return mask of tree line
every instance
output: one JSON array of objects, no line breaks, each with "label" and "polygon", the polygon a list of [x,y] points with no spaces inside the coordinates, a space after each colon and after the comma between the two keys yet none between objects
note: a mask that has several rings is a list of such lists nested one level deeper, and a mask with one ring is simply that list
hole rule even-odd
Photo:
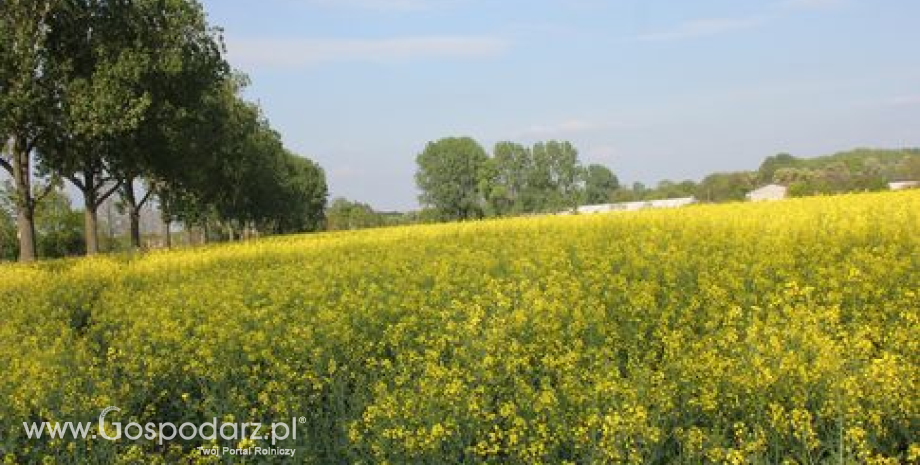
[{"label": "tree line", "polygon": [[767,157],[756,171],[718,172],[705,176],[701,181],[687,180],[680,181],[662,180],[652,188],[638,182],[628,186],[621,185],[616,175],[606,166],[595,164],[585,166],[579,161],[577,149],[570,142],[560,141],[539,142],[530,147],[512,142],[498,142],[490,155],[475,139],[467,137],[449,137],[428,143],[417,157],[416,183],[421,192],[420,201],[425,208],[418,216],[422,219],[445,221],[501,216],[560,212],[580,205],[693,197],[702,202],[743,201],[747,193],[763,184],[776,183],[788,186],[790,195],[798,196],[887,189],[888,182],[896,180],[920,180],[920,149],[889,150],[861,149],[810,159],[784,154]]},{"label": "tree line", "polygon": [[490,156],[477,141],[468,137],[451,137],[428,143],[417,159],[416,181],[421,193],[419,199],[433,219],[444,221],[500,216],[553,212],[576,207],[580,204],[605,201],[619,186],[619,181],[610,169],[601,165],[583,166],[578,157],[578,151],[570,142],[560,141],[539,142],[529,147],[513,142],[498,142]]},{"label": "tree line", "polygon": [[169,224],[175,222],[219,229],[231,238],[245,232],[272,233],[312,230],[321,227],[327,189],[324,172],[318,165],[287,150],[258,107],[240,97],[248,81],[227,64],[221,31],[208,23],[201,5],[196,0],[3,0],[0,7],[0,165],[12,179],[12,197],[8,206],[15,218],[19,259],[26,262],[36,258],[36,219],[41,201],[59,191],[66,181],[82,195],[85,253],[98,253],[98,207],[108,198],[118,195],[130,219],[131,246],[140,247],[139,215],[144,205],[158,201],[169,239]]}]

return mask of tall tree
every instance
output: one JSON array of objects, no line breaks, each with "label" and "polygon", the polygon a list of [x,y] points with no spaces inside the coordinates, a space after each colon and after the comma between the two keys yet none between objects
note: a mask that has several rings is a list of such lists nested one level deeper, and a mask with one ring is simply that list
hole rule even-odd
[{"label": "tall tree", "polygon": [[60,2],[52,0],[5,0],[0,3],[0,166],[10,174],[15,184],[15,210],[19,242],[19,260],[32,261],[36,256],[35,228],[34,217],[37,200],[32,188],[34,151],[41,139],[47,135],[54,107],[53,73],[49,66],[50,19],[59,13]]},{"label": "tall tree", "polygon": [[382,226],[386,224],[386,220],[383,215],[373,210],[372,206],[359,202],[353,202],[343,198],[336,198],[330,204],[326,211],[326,226],[329,231],[344,230],[352,230],[370,228]]},{"label": "tall tree", "polygon": [[60,119],[54,129],[54,138],[41,145],[47,166],[72,182],[83,193],[86,249],[88,254],[98,253],[97,208],[119,188],[112,162],[123,156],[121,140],[138,127],[151,103],[151,93],[140,83],[145,72],[151,65],[151,60],[142,43],[135,41],[129,32],[136,2],[108,1],[67,1],[63,14],[52,17],[50,46],[52,54],[47,67],[54,71],[59,99],[56,105],[60,112]]},{"label": "tall tree", "polygon": [[451,137],[428,143],[423,151],[417,157],[418,170],[416,174],[416,182],[421,191],[420,200],[424,204],[435,208],[442,220],[460,220],[480,217],[482,213],[481,173],[488,159],[486,152],[476,141],[468,137]]},{"label": "tall tree", "polygon": [[38,256],[45,258],[54,258],[80,255],[84,253],[84,244],[81,212],[73,209],[69,196],[56,185],[49,190],[49,194],[42,199],[37,205],[36,224]]},{"label": "tall tree", "polygon": [[619,183],[618,179],[610,169],[602,165],[596,164],[591,164],[585,168],[585,177],[584,202],[588,204],[598,204],[610,202],[613,192],[619,188]]},{"label": "tall tree", "polygon": [[758,183],[763,184],[774,182],[774,177],[776,172],[782,169],[795,167],[799,163],[799,159],[787,153],[782,153],[765,158],[758,169],[757,173]]},{"label": "tall tree", "polygon": [[583,175],[583,169],[578,159],[578,152],[570,142],[549,141],[535,144],[532,149],[532,161],[528,178],[527,201],[530,211],[555,211],[577,207]]},{"label": "tall tree", "polygon": [[275,233],[293,233],[320,230],[325,220],[324,212],[328,191],[324,172],[318,164],[310,160],[285,151],[284,156],[284,164],[279,191],[276,213],[272,220]]},{"label": "tall tree", "polygon": [[[114,175],[121,187],[121,194],[128,214],[132,248],[140,247],[140,233],[139,222],[141,210],[157,190],[169,183],[180,183],[188,169],[195,169],[196,159],[202,156],[194,139],[209,136],[205,133],[191,134],[202,127],[196,125],[195,113],[204,108],[204,98],[227,80],[229,68],[222,56],[223,47],[220,33],[207,24],[203,10],[197,2],[180,0],[164,2],[157,0],[136,0],[133,8],[125,12],[125,34],[130,36],[138,51],[144,55],[149,65],[138,78],[137,85],[150,95],[150,102],[136,128],[122,138],[118,155],[110,164]],[[141,176],[147,179],[145,188],[140,192],[135,191]]]},{"label": "tall tree", "polygon": [[709,202],[718,202],[744,200],[747,193],[755,187],[757,179],[757,174],[749,172],[734,172],[730,173],[716,173],[706,176],[699,185],[696,197],[702,201]]},{"label": "tall tree", "polygon": [[528,180],[528,172],[531,168],[532,160],[531,154],[529,149],[519,144],[511,142],[500,142],[495,145],[491,166],[491,186],[487,200],[492,212],[498,215],[521,213],[527,211],[524,201]]},{"label": "tall tree", "polygon": [[583,169],[578,158],[578,150],[569,142],[549,141],[546,146],[551,162],[553,181],[557,189],[557,194],[554,208],[573,208],[578,205],[583,177]]}]

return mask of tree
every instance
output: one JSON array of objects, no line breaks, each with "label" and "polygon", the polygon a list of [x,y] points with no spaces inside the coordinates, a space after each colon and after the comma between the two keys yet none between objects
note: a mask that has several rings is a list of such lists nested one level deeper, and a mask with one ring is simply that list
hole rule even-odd
[{"label": "tree", "polygon": [[152,63],[142,41],[136,40],[131,31],[131,23],[138,17],[136,9],[141,2],[110,1],[67,2],[62,14],[53,16],[51,22],[50,57],[46,65],[53,72],[56,97],[55,108],[58,112],[52,138],[42,141],[39,147],[44,153],[46,167],[71,181],[83,193],[86,249],[88,254],[98,253],[97,212],[99,205],[116,192],[119,186],[113,167],[116,160],[124,156],[122,140],[138,127],[151,103],[151,93],[141,84],[143,75]]},{"label": "tree", "polygon": [[80,255],[86,252],[83,236],[82,213],[73,209],[70,200],[64,192],[58,188],[52,188],[49,194],[38,204],[36,216],[37,247],[39,256],[46,258],[54,258]]},{"label": "tree", "polygon": [[48,134],[54,108],[53,101],[54,94],[52,82],[55,76],[49,64],[50,19],[61,13],[59,0],[4,0],[0,5],[0,165],[13,178],[15,190],[14,204],[19,244],[19,260],[32,261],[36,256],[35,229],[34,216],[36,204],[45,192],[39,192],[37,198],[31,184],[34,173],[33,159],[37,145]]},{"label": "tree", "polygon": [[787,153],[782,153],[765,158],[758,169],[757,174],[757,181],[761,184],[765,184],[773,182],[775,174],[780,169],[795,167],[799,162],[799,159]]},{"label": "tree", "polygon": [[528,172],[531,168],[532,159],[530,150],[523,146],[512,142],[500,142],[495,145],[493,156],[488,167],[488,187],[486,199],[488,208],[492,214],[500,216],[508,214],[518,214],[528,211],[525,202],[525,194],[528,184]]},{"label": "tree", "polygon": [[568,142],[549,141],[536,143],[531,150],[532,161],[529,166],[524,202],[527,212],[553,212],[577,206],[581,190],[581,184],[583,176],[583,170],[578,159],[577,150]]},{"label": "tree", "polygon": [[326,219],[327,229],[331,231],[344,230],[351,230],[371,228],[383,226],[387,223],[383,215],[373,210],[371,206],[358,202],[353,202],[343,198],[336,198],[330,204],[326,211]]},{"label": "tree", "polygon": [[488,159],[487,155],[481,146],[470,137],[451,137],[428,143],[423,152],[416,157],[417,165],[416,182],[421,191],[420,200],[423,204],[435,208],[441,220],[462,220],[480,217],[482,213],[481,173]]},{"label": "tree", "polygon": [[714,173],[705,177],[699,185],[696,197],[702,201],[709,202],[740,201],[745,199],[746,194],[754,189],[757,179],[757,174],[749,172],[735,172],[731,173]]},{"label": "tree", "polygon": [[904,157],[903,160],[898,163],[895,170],[894,180],[909,181],[920,181],[920,154],[916,154],[916,155]]},{"label": "tree", "polygon": [[318,164],[310,160],[285,151],[285,164],[286,171],[282,172],[276,215],[272,220],[277,233],[293,233],[319,230],[325,222],[324,209],[327,199],[328,191],[324,172]]},{"label": "tree", "polygon": [[549,157],[552,182],[556,189],[555,195],[550,196],[550,204],[553,211],[565,208],[576,208],[581,192],[581,184],[583,177],[583,169],[578,158],[577,149],[569,142],[550,141],[545,144],[547,156]]},{"label": "tree", "polygon": [[611,170],[603,165],[595,164],[591,164],[585,168],[584,204],[598,204],[610,202],[613,192],[619,188],[619,182],[617,178]]},{"label": "tree", "polygon": [[[45,193],[35,207],[35,241],[37,253],[36,257],[53,258],[83,254],[82,213],[73,209],[69,198],[60,188],[60,182],[50,185],[35,183],[34,189]],[[16,244],[16,230],[12,222],[12,216],[18,196],[15,186],[8,180],[0,186],[0,259],[13,259],[18,251]]]},{"label": "tree", "polygon": [[[228,78],[228,66],[223,58],[220,33],[207,25],[201,6],[194,2],[178,1],[164,3],[157,1],[138,1],[135,8],[129,12],[125,34],[130,34],[139,51],[150,64],[138,78],[137,84],[150,95],[150,102],[136,128],[128,133],[121,141],[118,157],[111,162],[114,176],[121,187],[121,194],[128,213],[132,248],[140,248],[139,218],[141,210],[159,189],[170,183],[181,183],[184,175],[202,154],[196,151],[196,139],[208,136],[201,131],[194,114],[204,108],[204,98]],[[136,183],[141,176],[147,179],[145,189],[139,193],[135,191]]]},{"label": "tree", "polygon": [[15,206],[16,196],[15,189],[8,180],[0,184],[0,261],[5,260],[15,260],[19,253],[19,249],[17,235],[17,227],[15,218],[16,210]]}]

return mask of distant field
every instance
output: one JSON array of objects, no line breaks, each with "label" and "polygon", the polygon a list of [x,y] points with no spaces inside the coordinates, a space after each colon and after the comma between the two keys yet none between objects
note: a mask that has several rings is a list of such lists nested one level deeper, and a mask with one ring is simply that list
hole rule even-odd
[{"label": "distant field", "polygon": [[[920,450],[920,190],[589,216],[547,217],[298,236],[129,258],[103,258],[0,268],[0,456],[14,462],[38,461],[49,454],[61,463],[90,461],[205,461],[194,448],[211,441],[95,440],[25,439],[23,421],[95,421],[107,405],[121,408],[106,419],[123,422],[282,421],[304,417],[296,439],[279,440],[276,447],[297,447],[295,461],[322,463],[574,462],[579,463],[917,463]],[[246,448],[251,442],[233,440],[218,444]],[[256,461],[284,461],[283,457],[250,457]]]}]

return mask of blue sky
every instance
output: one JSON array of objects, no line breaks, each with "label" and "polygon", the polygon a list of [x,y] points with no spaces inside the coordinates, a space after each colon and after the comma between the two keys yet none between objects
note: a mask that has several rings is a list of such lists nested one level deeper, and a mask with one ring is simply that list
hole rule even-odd
[{"label": "blue sky", "polygon": [[609,165],[624,182],[696,179],[712,171],[754,169],[765,156],[784,151],[805,157],[862,146],[881,147],[920,146],[920,2],[909,0],[530,0],[203,0],[211,22],[224,28],[231,63],[253,79],[246,97],[258,101],[288,147],[319,162],[326,170],[332,195],[363,201],[381,209],[415,209],[414,159],[428,141],[451,135],[472,135],[488,149],[497,141],[571,140],[579,149],[582,162]]}]

